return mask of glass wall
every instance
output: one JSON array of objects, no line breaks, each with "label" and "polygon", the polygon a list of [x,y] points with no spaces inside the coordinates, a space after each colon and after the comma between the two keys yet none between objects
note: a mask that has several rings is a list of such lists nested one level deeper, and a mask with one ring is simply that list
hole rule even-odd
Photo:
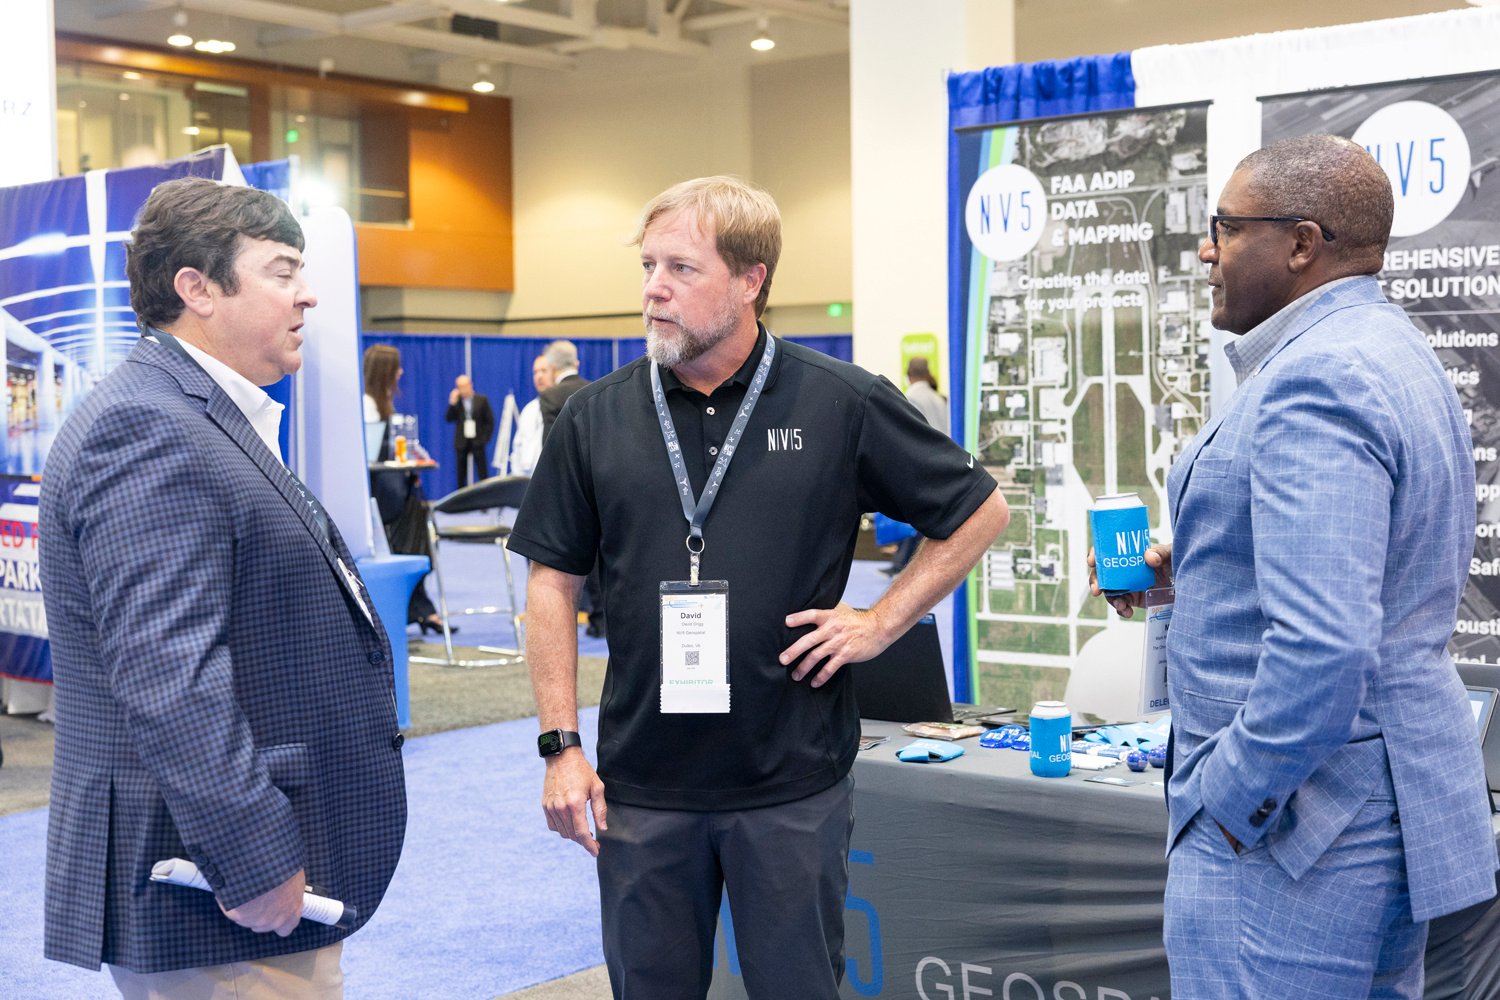
[{"label": "glass wall", "polygon": [[68,175],[99,169],[139,166],[182,157],[208,146],[228,144],[240,163],[296,157],[292,195],[301,208],[331,204],[344,208],[356,222],[407,226],[410,218],[408,125],[404,110],[361,100],[348,94],[275,84],[266,86],[188,78],[179,75],[77,62],[58,63],[58,130],[59,174]]}]

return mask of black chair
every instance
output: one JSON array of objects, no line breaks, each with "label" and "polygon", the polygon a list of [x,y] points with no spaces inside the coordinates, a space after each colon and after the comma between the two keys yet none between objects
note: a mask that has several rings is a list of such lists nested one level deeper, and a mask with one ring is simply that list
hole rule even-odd
[{"label": "black chair", "polygon": [[[503,510],[519,508],[529,483],[528,476],[510,475],[492,477],[459,489],[431,504],[427,515],[432,574],[437,584],[446,658],[411,657],[411,661],[466,667],[502,666],[521,662],[524,658],[524,628],[517,600],[507,541],[512,529],[502,518]],[[442,542],[496,545],[500,548],[508,605],[465,609],[455,613],[464,615],[505,613],[510,616],[515,637],[515,648],[479,646],[481,652],[497,654],[491,657],[455,657],[439,554]],[[494,511],[494,521],[439,525],[436,515],[469,513],[477,511]]]}]

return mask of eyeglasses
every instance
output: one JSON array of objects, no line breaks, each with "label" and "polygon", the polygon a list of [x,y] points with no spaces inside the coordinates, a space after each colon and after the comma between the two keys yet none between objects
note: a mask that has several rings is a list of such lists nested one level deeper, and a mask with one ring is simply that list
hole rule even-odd
[{"label": "eyeglasses", "polygon": [[1210,238],[1213,245],[1217,246],[1219,242],[1219,226],[1221,222],[1239,223],[1244,222],[1271,222],[1290,223],[1313,222],[1320,230],[1325,242],[1331,242],[1335,240],[1336,236],[1323,225],[1305,217],[1297,216],[1257,216],[1219,215],[1210,215]]}]

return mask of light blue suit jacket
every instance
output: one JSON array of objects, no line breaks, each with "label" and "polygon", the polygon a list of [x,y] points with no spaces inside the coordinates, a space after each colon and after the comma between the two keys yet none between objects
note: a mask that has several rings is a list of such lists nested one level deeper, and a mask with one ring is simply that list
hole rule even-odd
[{"label": "light blue suit jacket", "polygon": [[1467,576],[1475,526],[1475,470],[1469,429],[1455,392],[1427,342],[1370,277],[1339,284],[1316,296],[1261,367],[1186,449],[1169,476],[1176,603],[1168,641],[1168,675],[1176,740],[1176,768],[1168,789],[1171,844],[1200,808],[1248,847],[1264,840],[1271,855],[1294,879],[1315,866],[1339,863],[1325,851],[1389,772],[1397,800],[1414,920],[1426,920],[1493,896],[1497,859],[1480,748],[1465,692],[1446,650]]}]

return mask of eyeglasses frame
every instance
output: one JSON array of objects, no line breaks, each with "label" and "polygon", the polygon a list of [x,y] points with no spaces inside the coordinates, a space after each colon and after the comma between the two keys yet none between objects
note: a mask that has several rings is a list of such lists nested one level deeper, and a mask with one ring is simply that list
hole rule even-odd
[{"label": "eyeglasses frame", "polygon": [[1299,216],[1255,216],[1214,214],[1210,216],[1209,236],[1211,244],[1215,247],[1220,243],[1217,228],[1220,221],[1237,222],[1266,222],[1295,223],[1310,222],[1317,225],[1325,242],[1332,242],[1336,239],[1335,235],[1322,224],[1310,218]]}]

